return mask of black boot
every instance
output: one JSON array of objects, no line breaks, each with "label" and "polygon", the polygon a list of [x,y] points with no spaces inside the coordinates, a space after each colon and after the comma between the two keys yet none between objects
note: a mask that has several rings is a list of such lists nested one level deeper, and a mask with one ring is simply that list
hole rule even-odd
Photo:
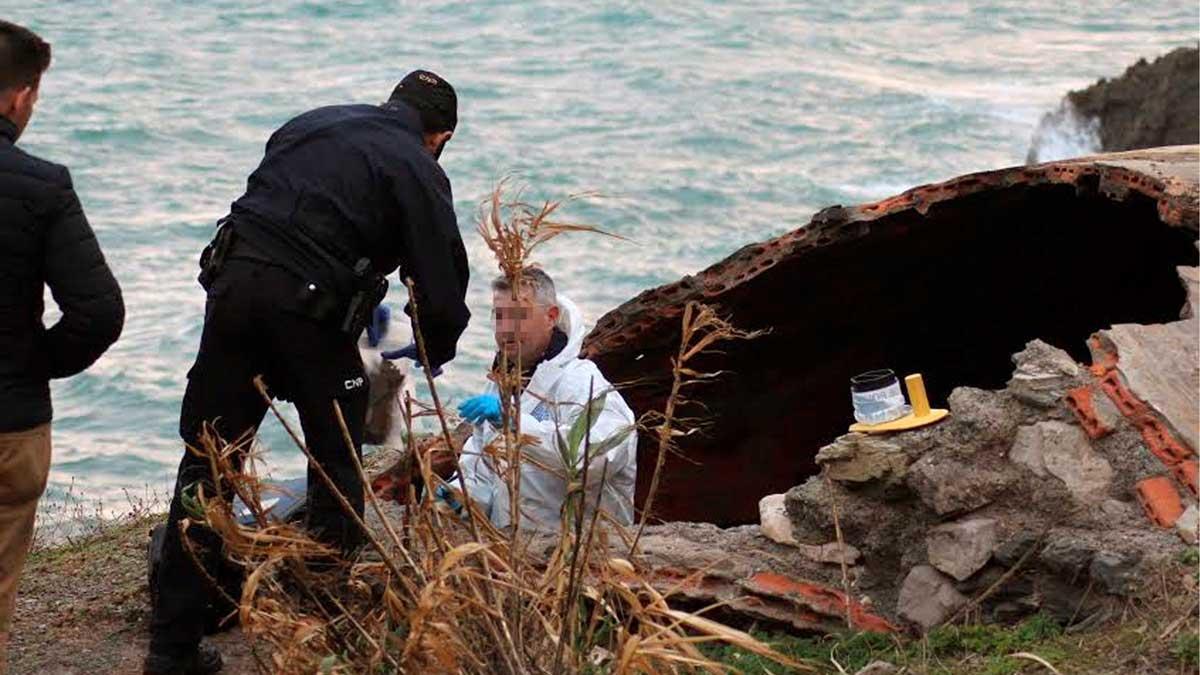
[{"label": "black boot", "polygon": [[152,651],[146,657],[143,668],[143,675],[211,675],[220,671],[223,666],[223,660],[219,652],[215,647],[203,642],[193,651],[182,653],[164,653]]}]

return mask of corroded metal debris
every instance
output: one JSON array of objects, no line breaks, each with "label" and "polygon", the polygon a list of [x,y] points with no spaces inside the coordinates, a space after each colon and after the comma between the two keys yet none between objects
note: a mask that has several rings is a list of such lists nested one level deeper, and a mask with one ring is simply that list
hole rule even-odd
[{"label": "corroded metal debris", "polygon": [[[683,412],[708,420],[704,430],[681,441],[682,457],[671,457],[653,515],[666,520],[703,520],[724,524],[756,521],[758,498],[786,490],[815,472],[815,452],[841,434],[851,420],[846,383],[851,375],[876,367],[923,373],[936,406],[957,386],[1001,388],[1011,373],[1008,357],[1038,337],[1086,363],[1088,336],[1117,324],[1155,324],[1176,320],[1187,298],[1175,268],[1197,265],[1198,195],[1198,147],[1185,146],[1122,153],[979,173],[917,188],[873,204],[826,208],[806,225],[780,237],[746,247],[696,275],[645,292],[604,316],[585,343],[584,354],[597,362],[611,381],[629,383],[624,397],[640,413],[661,408],[666,396],[683,307],[690,301],[710,302],[744,329],[770,328],[771,334],[750,343],[731,345],[705,365],[730,371],[722,380],[691,391],[696,403]],[[656,448],[645,437],[640,447],[639,500],[651,474]]]}]

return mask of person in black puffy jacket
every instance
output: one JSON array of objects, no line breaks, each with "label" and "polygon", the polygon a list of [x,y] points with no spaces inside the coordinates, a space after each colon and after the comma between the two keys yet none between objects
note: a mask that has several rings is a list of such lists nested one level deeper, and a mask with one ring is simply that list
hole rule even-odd
[{"label": "person in black puffy jacket", "polygon": [[[34,33],[20,26],[0,20],[0,673],[4,672],[4,659],[17,579],[30,543],[38,500],[46,485],[50,461],[50,424],[52,416],[49,379],[74,376],[94,363],[117,339],[124,324],[122,293],[105,260],[75,192],[67,169],[24,152],[15,144],[28,123],[37,100],[41,75],[50,65],[51,47]],[[44,286],[48,286],[63,316],[52,327],[44,327]]]}]

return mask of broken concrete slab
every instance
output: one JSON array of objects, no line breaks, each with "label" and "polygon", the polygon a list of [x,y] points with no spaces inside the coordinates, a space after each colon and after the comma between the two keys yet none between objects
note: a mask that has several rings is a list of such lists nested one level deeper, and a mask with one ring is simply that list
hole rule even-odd
[{"label": "broken concrete slab", "polygon": [[901,587],[897,607],[897,614],[907,620],[916,624],[926,631],[942,623],[967,602],[967,598],[956,590],[950,579],[930,566],[922,565],[913,568],[906,577]]},{"label": "broken concrete slab", "polygon": [[959,581],[963,581],[985,566],[990,559],[996,544],[998,525],[997,520],[990,518],[974,518],[957,522],[944,524],[930,529],[926,540],[928,557],[931,565]]},{"label": "broken concrete slab", "polygon": [[906,482],[924,504],[941,516],[971,511],[988,504],[1011,483],[1010,478],[1002,473],[954,459],[929,454],[910,465]]},{"label": "broken concrete slab", "polygon": [[1039,340],[1033,340],[1027,344],[1024,350],[1011,357],[1017,368],[1008,383],[1008,390],[1018,399],[1035,406],[1049,408],[1058,404],[1068,390],[1076,383],[1081,371],[1079,367],[1067,352]]},{"label": "broken concrete slab", "polygon": [[1187,319],[1195,317],[1198,309],[1200,309],[1200,267],[1191,267],[1181,266],[1176,268],[1181,281],[1184,286],[1187,296],[1185,303],[1180,315],[1182,319]]},{"label": "broken concrete slab", "polygon": [[1200,327],[1200,319],[1193,317],[1186,320],[1163,324],[1142,325],[1122,324],[1099,332],[1091,345],[1097,360],[1116,357],[1114,367],[1131,393],[1151,408],[1152,412],[1195,454],[1200,443]]},{"label": "broken concrete slab", "polygon": [[1027,468],[1040,477],[1048,474],[1060,479],[1078,502],[1093,503],[1104,498],[1111,483],[1113,471],[1108,461],[1092,449],[1086,433],[1080,427],[1053,420],[1049,420],[1019,428],[1009,454],[1010,460]]},{"label": "broken concrete slab", "polygon": [[850,433],[821,448],[814,460],[824,468],[829,477],[834,480],[847,483],[861,483],[879,480],[893,481],[903,477],[908,463],[908,458],[902,447],[885,436],[856,433]]},{"label": "broken concrete slab", "polygon": [[1196,503],[1192,503],[1176,521],[1175,526],[1176,530],[1183,541],[1193,546],[1197,544],[1200,537],[1200,511]]}]

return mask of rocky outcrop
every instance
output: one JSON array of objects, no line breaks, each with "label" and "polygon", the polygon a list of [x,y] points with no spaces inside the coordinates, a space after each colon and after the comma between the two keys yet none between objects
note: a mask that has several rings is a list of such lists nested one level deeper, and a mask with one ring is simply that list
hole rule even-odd
[{"label": "rocky outcrop", "polygon": [[[704,430],[678,439],[683,457],[669,456],[654,516],[669,520],[707,520],[721,524],[757,522],[759,498],[787,490],[817,471],[816,452],[843,434],[852,421],[847,382],[854,375],[877,366],[922,373],[935,406],[957,388],[1002,389],[1011,377],[1019,405],[1057,405],[1046,391],[1072,375],[1062,364],[1047,363],[1014,375],[1008,359],[1035,338],[1068,352],[1068,361],[1088,363],[1087,337],[1115,325],[1164,323],[1178,318],[1187,295],[1175,268],[1197,266],[1197,151],[1196,147],[1134,152],[981,173],[918,188],[875,204],[824,209],[807,225],[773,240],[750,245],[701,273],[643,293],[602,317],[583,348],[612,381],[631,383],[622,393],[637,413],[661,410],[670,388],[670,359],[677,353],[682,311],[689,301],[709,302],[741,328],[772,330],[757,340],[722,345],[721,353],[695,362],[695,369],[728,371],[723,378],[688,391],[695,402],[681,413],[707,421]],[[653,472],[656,445],[644,441],[639,449],[639,501]],[[972,433],[1009,434],[986,415],[978,415]]]},{"label": "rocky outcrop", "polygon": [[1102,151],[1120,151],[1165,146],[1194,144],[1200,142],[1200,80],[1196,77],[1200,69],[1200,53],[1196,47],[1177,49],[1150,62],[1142,59],[1127,69],[1123,75],[1114,79],[1102,79],[1086,89],[1070,92],[1067,97],[1082,116],[1100,120],[1099,133]]},{"label": "rocky outcrop", "polygon": [[1195,144],[1200,141],[1200,88],[1197,77],[1200,61],[1197,48],[1179,48],[1149,63],[1143,58],[1114,80],[1102,79],[1086,89],[1069,92],[1057,109],[1044,115],[1035,132],[1026,162],[1032,164],[1102,151],[1113,152],[1164,146]]}]

